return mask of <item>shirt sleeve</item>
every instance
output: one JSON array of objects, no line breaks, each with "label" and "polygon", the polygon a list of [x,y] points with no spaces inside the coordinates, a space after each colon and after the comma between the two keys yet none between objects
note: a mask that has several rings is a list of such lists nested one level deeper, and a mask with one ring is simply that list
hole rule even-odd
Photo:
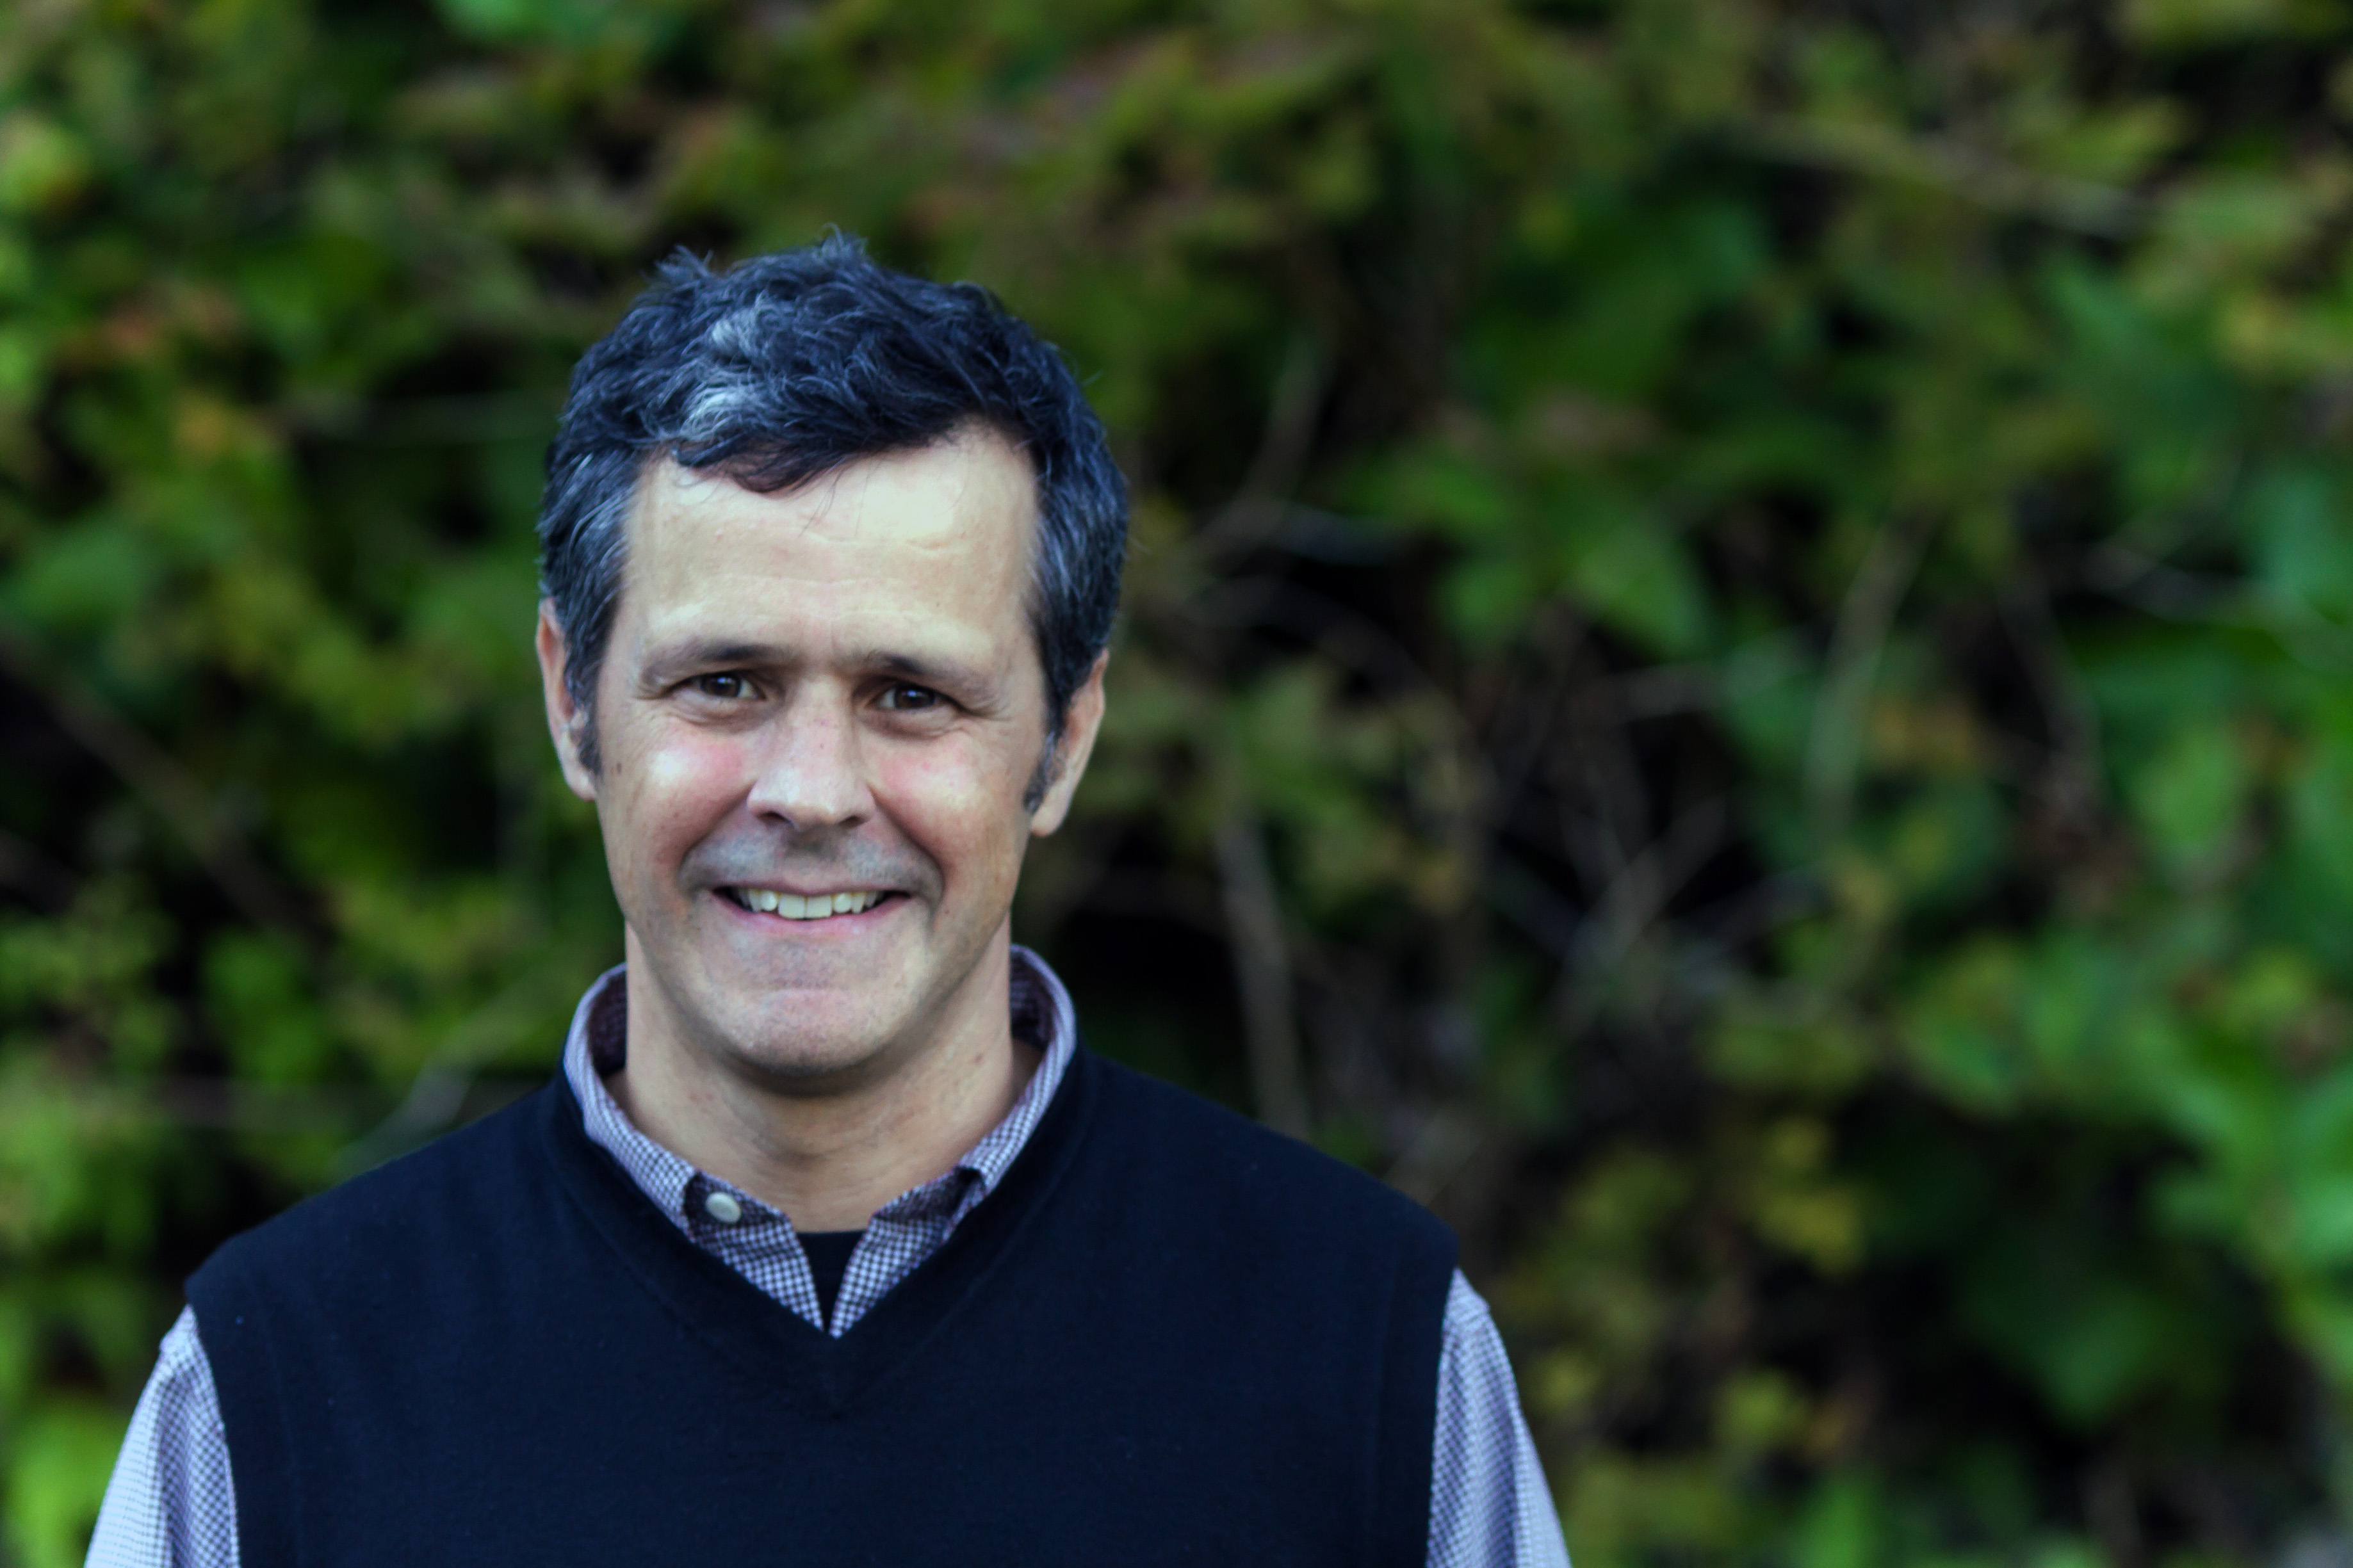
[{"label": "shirt sleeve", "polygon": [[1439,1373],[1428,1568],[1568,1568],[1569,1559],[1549,1489],[1519,1404],[1510,1363],[1486,1303],[1458,1269],[1453,1276],[1444,1316]]},{"label": "shirt sleeve", "polygon": [[141,1396],[105,1495],[87,1562],[90,1568],[238,1568],[239,1552],[230,1460],[216,1386],[192,1309],[185,1309],[161,1344],[158,1363]]}]

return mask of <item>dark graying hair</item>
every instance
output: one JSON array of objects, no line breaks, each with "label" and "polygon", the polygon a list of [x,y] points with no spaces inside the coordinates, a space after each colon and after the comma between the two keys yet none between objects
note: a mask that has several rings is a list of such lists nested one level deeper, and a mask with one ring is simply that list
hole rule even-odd
[{"label": "dark graying hair", "polygon": [[[628,516],[642,474],[657,459],[714,469],[751,489],[791,489],[865,458],[925,447],[975,424],[999,432],[1026,452],[1036,476],[1039,523],[1027,608],[1050,699],[1049,763],[1075,691],[1108,642],[1115,615],[1126,539],[1126,490],[1097,419],[1060,354],[978,285],[931,283],[874,264],[856,239],[836,236],[812,247],[755,258],[720,272],[683,252],[660,267],[653,285],[578,363],[552,447],[540,520],[542,590],[566,644],[565,686],[583,720],[577,740],[585,765],[598,767],[593,697],[623,584]],[[1029,805],[1041,796],[1052,769],[1042,763]]]}]

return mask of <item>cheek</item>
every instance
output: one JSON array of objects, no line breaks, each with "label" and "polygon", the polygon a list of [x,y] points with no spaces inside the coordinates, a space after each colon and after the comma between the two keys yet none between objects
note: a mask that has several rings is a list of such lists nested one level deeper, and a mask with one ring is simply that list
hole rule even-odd
[{"label": "cheek", "polygon": [[1003,761],[985,747],[955,742],[890,749],[879,756],[872,778],[873,791],[894,824],[938,863],[950,882],[991,882],[1010,877],[1017,868],[1022,828],[1019,797],[1026,776],[1009,781]]},{"label": "cheek", "polygon": [[676,862],[743,798],[748,784],[742,746],[732,739],[688,730],[651,736],[620,760],[619,798],[640,858],[665,867]]}]

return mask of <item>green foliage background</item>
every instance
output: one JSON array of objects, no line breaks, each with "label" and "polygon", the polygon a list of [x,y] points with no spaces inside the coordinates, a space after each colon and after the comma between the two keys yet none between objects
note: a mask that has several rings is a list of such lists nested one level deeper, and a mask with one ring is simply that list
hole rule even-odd
[{"label": "green foliage background", "polygon": [[2353,6],[2327,0],[18,0],[0,10],[0,1525],[26,1568],[73,1562],[182,1275],[236,1227],[518,1092],[551,1066],[572,999],[619,944],[593,826],[550,765],[528,651],[538,465],[569,364],[673,245],[731,258],[850,227],[894,264],[987,282],[1067,348],[1113,427],[1140,504],[1109,731],[1074,827],[1034,859],[1018,922],[1071,976],[1097,1044],[1312,1135],[1437,1206],[1499,1310],[1580,1565],[2339,1563],[2353,1542]]}]

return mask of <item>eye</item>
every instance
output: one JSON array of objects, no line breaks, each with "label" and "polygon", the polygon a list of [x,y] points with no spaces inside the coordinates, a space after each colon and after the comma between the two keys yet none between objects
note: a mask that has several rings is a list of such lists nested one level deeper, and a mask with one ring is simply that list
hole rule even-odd
[{"label": "eye", "polygon": [[919,711],[937,707],[944,700],[940,694],[923,687],[904,683],[886,688],[878,704],[886,710],[900,711]]},{"label": "eye", "polygon": [[752,694],[749,681],[744,675],[732,672],[717,672],[695,677],[689,684],[700,694],[725,700],[736,700],[747,698]]}]

